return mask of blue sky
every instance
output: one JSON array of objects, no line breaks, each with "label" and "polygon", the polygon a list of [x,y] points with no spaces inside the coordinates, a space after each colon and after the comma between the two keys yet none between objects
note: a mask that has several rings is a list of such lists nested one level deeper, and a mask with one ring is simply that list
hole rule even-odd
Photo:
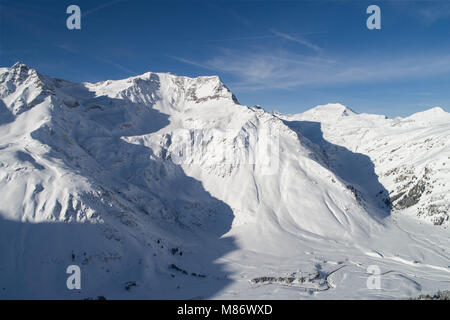
[{"label": "blue sky", "polygon": [[[241,103],[249,105],[259,104],[266,109],[289,113],[301,112],[316,105],[339,101],[358,112],[385,114],[391,117],[406,115],[438,105],[450,112],[450,1],[416,1],[412,0],[372,1],[352,0],[316,1],[122,1],[118,0],[84,1],[73,0],[44,1],[1,0],[0,66],[9,66],[19,60],[45,74],[70,80],[94,82],[107,79],[118,79],[151,71],[193,76],[217,74],[236,95]],[[79,5],[82,13],[81,30],[67,30],[66,25],[66,7],[72,4]],[[381,7],[381,30],[367,30],[366,25],[366,7],[375,3]]]}]

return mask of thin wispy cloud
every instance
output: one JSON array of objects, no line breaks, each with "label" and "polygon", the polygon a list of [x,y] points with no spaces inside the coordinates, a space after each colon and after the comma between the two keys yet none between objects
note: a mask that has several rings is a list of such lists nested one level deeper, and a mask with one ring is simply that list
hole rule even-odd
[{"label": "thin wispy cloud", "polygon": [[231,75],[234,80],[232,85],[242,90],[262,90],[270,88],[285,89],[292,89],[304,86],[331,86],[347,84],[374,83],[418,79],[450,73],[450,54],[431,54],[427,56],[413,55],[405,56],[401,55],[388,57],[376,60],[370,55],[353,57],[320,57],[295,54],[285,50],[280,50],[269,52],[260,50],[244,52],[235,50],[223,50],[220,54],[204,61],[195,61],[178,57],[171,57],[181,62],[193,65],[219,73]]},{"label": "thin wispy cloud", "polygon": [[250,20],[245,17],[241,14],[234,10],[228,7],[222,7],[216,4],[211,1],[208,1],[204,3],[211,8],[213,8],[221,12],[221,13],[225,13],[232,17],[238,22],[242,25],[248,28],[252,27],[253,25]]},{"label": "thin wispy cloud", "polygon": [[243,25],[247,26],[248,27],[252,27],[252,23],[246,18],[240,14],[233,10],[228,10],[228,13],[231,15],[238,21]]},{"label": "thin wispy cloud", "polygon": [[413,17],[416,21],[418,20],[422,23],[429,25],[442,20],[450,18],[450,1],[446,0],[418,0],[416,1],[407,0],[403,1],[390,1],[389,3],[394,10],[400,14],[406,14],[410,17]]},{"label": "thin wispy cloud", "polygon": [[198,62],[188,59],[171,55],[166,55],[166,57],[170,58],[183,63],[206,69],[217,71],[217,70],[212,67],[210,67],[206,64],[201,64],[203,63]]},{"label": "thin wispy cloud", "polygon": [[103,63],[108,64],[125,73],[128,75],[134,75],[138,74],[134,71],[116,62],[103,57],[99,55],[94,56],[81,51],[69,43],[60,43],[54,45],[55,47],[70,53],[73,54],[81,54],[89,58]]},{"label": "thin wispy cloud", "polygon": [[433,2],[432,5],[428,5],[420,8],[417,12],[420,18],[426,22],[427,23],[433,23],[437,21],[442,19],[446,19],[450,18],[450,2],[446,2],[442,1],[444,2]]},{"label": "thin wispy cloud", "polygon": [[81,15],[84,17],[91,14],[95,12],[111,6],[124,0],[115,0],[113,1],[107,2],[93,8],[89,9],[85,11],[82,10]]},{"label": "thin wispy cloud", "polygon": [[[273,33],[269,33],[271,34],[266,34],[250,36],[235,37],[227,38],[213,39],[206,41],[209,42],[216,42],[237,41],[243,41],[254,40],[271,39],[280,38],[280,36]],[[317,31],[313,32],[307,32],[291,34],[293,37],[309,35],[314,35],[327,33],[327,31]]]},{"label": "thin wispy cloud", "polygon": [[100,57],[96,57],[92,56],[92,58],[97,60],[115,67],[117,69],[122,71],[131,76],[133,75],[137,75],[138,73],[120,64],[108,59]]},{"label": "thin wispy cloud", "polygon": [[322,49],[316,45],[304,39],[299,36],[295,36],[277,31],[277,30],[272,29],[271,32],[276,36],[283,39],[297,43],[307,47],[317,52],[323,51],[322,50]]}]

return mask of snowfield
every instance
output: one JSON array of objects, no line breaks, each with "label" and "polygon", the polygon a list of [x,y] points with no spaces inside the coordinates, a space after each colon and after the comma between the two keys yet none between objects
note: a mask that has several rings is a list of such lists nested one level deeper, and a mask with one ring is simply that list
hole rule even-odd
[{"label": "snowfield", "polygon": [[[358,114],[338,103],[319,106],[301,114],[283,115],[241,105],[218,77],[191,78],[162,73],[149,73],[125,79],[95,83],[74,83],[45,76],[20,63],[0,71],[0,299],[94,299],[101,297],[113,299],[384,299],[416,297],[450,289],[450,234],[448,229],[450,202],[450,115],[438,107],[406,118],[389,119],[380,115]],[[81,290],[68,290],[66,267],[77,264],[81,269]],[[367,283],[373,269],[380,270],[380,288],[374,290]]]}]

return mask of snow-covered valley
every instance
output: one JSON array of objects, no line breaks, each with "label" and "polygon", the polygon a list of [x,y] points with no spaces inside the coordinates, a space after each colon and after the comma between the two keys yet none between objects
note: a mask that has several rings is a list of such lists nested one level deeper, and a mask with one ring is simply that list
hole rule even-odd
[{"label": "snow-covered valley", "polygon": [[[149,73],[121,80],[110,80],[97,83],[74,83],[45,76],[20,63],[0,71],[0,299],[23,298],[84,299],[102,296],[108,299],[154,298],[179,299],[314,299],[409,298],[450,288],[450,234],[448,229],[450,201],[450,115],[439,107],[404,118],[389,119],[381,115],[358,114],[338,103],[319,106],[301,114],[283,115],[241,105],[218,77],[191,78],[162,73]],[[77,264],[82,270],[82,289],[68,291],[66,267]],[[380,268],[380,289],[367,287],[370,266]]]}]

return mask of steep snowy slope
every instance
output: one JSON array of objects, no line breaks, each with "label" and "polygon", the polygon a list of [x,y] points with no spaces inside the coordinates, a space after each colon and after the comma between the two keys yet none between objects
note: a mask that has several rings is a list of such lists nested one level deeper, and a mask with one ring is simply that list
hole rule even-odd
[{"label": "steep snowy slope", "polygon": [[[95,83],[73,83],[44,76],[22,64],[18,63],[0,72],[0,245],[0,298],[137,298],[223,298],[374,297],[404,297],[448,287],[448,233],[442,229],[431,239],[427,232],[406,220],[400,227],[390,219],[387,192],[379,181],[370,158],[316,136],[317,127],[312,124],[307,131],[295,120],[281,119],[260,109],[242,106],[217,77],[190,78],[160,73],[148,73],[128,79]],[[366,287],[366,267],[374,263],[387,270],[402,269],[385,276],[386,287],[376,293]],[[66,287],[66,267],[73,263],[82,268],[82,290],[69,291]],[[347,161],[360,171],[356,176],[346,165]]]},{"label": "steep snowy slope", "polygon": [[[394,213],[403,212],[418,216],[437,225],[447,224],[449,220],[450,197],[450,114],[438,107],[403,118],[388,119],[384,116],[364,114],[356,114],[344,106],[337,104],[331,104],[314,108],[302,114],[286,116],[285,120],[297,123],[301,132],[313,140],[317,139],[317,134],[323,135],[327,141],[347,148],[353,152],[369,156],[375,167],[375,171],[381,183],[389,192],[389,199],[392,204]],[[346,163],[333,162],[342,168],[346,166],[353,173],[355,169],[338,151],[336,156],[334,148],[318,141],[329,157],[337,157]],[[382,196],[376,194],[376,190],[372,188],[368,193],[368,197]],[[311,131],[311,127],[316,127],[316,132]]]}]

